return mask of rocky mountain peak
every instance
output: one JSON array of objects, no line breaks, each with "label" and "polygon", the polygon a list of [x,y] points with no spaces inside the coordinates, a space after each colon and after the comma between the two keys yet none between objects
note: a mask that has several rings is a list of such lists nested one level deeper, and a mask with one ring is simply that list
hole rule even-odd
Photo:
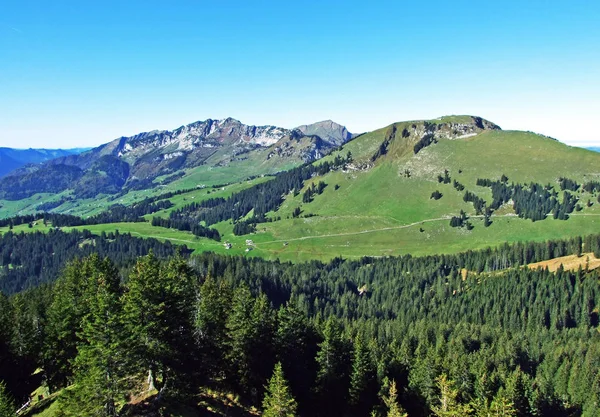
[{"label": "rocky mountain peak", "polygon": [[322,121],[307,125],[303,125],[295,128],[305,135],[310,136],[319,136],[319,137],[333,146],[338,146],[350,140],[353,136],[346,128],[346,127],[331,120]]}]

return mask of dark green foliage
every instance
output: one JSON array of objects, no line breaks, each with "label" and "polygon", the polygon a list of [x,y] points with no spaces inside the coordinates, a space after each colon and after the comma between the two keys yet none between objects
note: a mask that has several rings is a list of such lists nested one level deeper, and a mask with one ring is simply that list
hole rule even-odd
[{"label": "dark green foliage", "polygon": [[[120,267],[125,267],[133,264],[138,256],[142,256],[153,250],[156,255],[161,258],[174,255],[178,248],[172,245],[169,241],[161,242],[155,239],[144,239],[133,237],[129,234],[111,233],[99,236],[93,235],[88,231],[72,231],[68,233],[57,230],[53,230],[46,233],[37,232],[16,234],[12,232],[6,233],[0,237],[0,266],[3,270],[0,282],[0,291],[10,294],[34,286],[53,281],[58,275],[62,267],[71,259],[95,253],[111,258]],[[185,255],[191,252],[183,245],[180,249]],[[10,270],[9,265],[13,266]]]},{"label": "dark green foliage", "polygon": [[422,149],[432,144],[437,142],[433,134],[427,134],[421,138],[414,146],[413,151],[414,149],[414,154],[416,154]]},{"label": "dark green foliage", "polygon": [[371,158],[371,162],[375,162],[378,158],[386,154],[390,143],[395,139],[397,131],[397,126],[394,124],[388,128],[385,134],[383,142],[380,145],[378,149],[375,153]]},{"label": "dark green foliage", "polygon": [[83,176],[83,171],[77,167],[60,164],[54,165],[45,165],[38,170],[8,177],[0,178],[0,198],[10,200],[18,200],[27,198],[37,193],[58,193],[68,188]]},{"label": "dark green foliage", "polygon": [[512,199],[513,207],[517,215],[522,218],[530,219],[536,221],[545,219],[550,212],[555,219],[566,220],[575,208],[578,200],[575,196],[567,191],[564,191],[562,201],[559,201],[557,192],[553,190],[551,186],[542,186],[541,184],[531,183],[529,185],[515,184],[508,184],[505,182],[486,179],[477,179],[477,185],[482,186],[491,187],[493,198],[490,208],[495,210]]},{"label": "dark green foliage", "polygon": [[6,389],[4,382],[0,380],[0,417],[14,417],[16,409],[14,402],[9,393]]},{"label": "dark green foliage", "polygon": [[319,182],[316,187],[314,183],[311,184],[311,185],[305,192],[303,195],[303,203],[309,203],[313,200],[314,196],[314,195],[318,195],[322,194],[323,190],[325,189],[326,185],[323,181],[319,181]]},{"label": "dark green foliage", "polygon": [[69,201],[71,201],[74,199],[71,197],[62,197],[58,200],[49,202],[37,205],[35,209],[36,211],[47,212],[48,212],[56,208]]},{"label": "dark green foliage", "polygon": [[200,237],[204,237],[218,241],[220,241],[221,237],[219,231],[213,228],[205,227],[198,223],[186,219],[176,218],[169,218],[153,217],[151,222],[152,226],[171,228],[183,231],[189,231],[196,236]]},{"label": "dark green foliage", "polygon": [[202,285],[194,305],[194,336],[197,342],[201,361],[204,365],[207,375],[215,379],[222,378],[227,367],[226,356],[228,340],[228,334],[226,324],[230,310],[233,294],[232,288],[224,281],[217,282],[209,275]]},{"label": "dark green foliage", "polygon": [[[266,222],[266,214],[270,211],[276,210],[284,200],[284,196],[293,191],[302,189],[306,181],[316,175],[321,176],[332,170],[340,169],[352,160],[349,152],[346,158],[336,156],[333,162],[326,161],[318,165],[306,165],[276,174],[274,179],[235,193],[226,199],[220,198],[210,199],[188,205],[170,213],[170,219],[185,219],[199,223],[203,221],[207,226],[226,220],[236,221],[246,216],[252,211],[256,222]],[[313,185],[309,188],[310,194],[302,196],[306,201],[311,200],[315,193],[320,194],[325,187],[325,183],[319,183],[318,187]]]},{"label": "dark green foliage", "polygon": [[481,214],[486,210],[486,201],[481,198],[473,193],[469,191],[466,191],[462,199],[466,202],[472,202],[476,212],[476,214],[480,215]]},{"label": "dark green foliage", "polygon": [[62,396],[63,410],[67,415],[80,416],[102,416],[111,417],[119,415],[119,402],[125,399],[129,387],[128,370],[126,365],[128,348],[122,311],[120,279],[118,272],[107,259],[101,260],[96,254],[83,262],[89,263],[83,300],[88,305],[88,310],[81,320],[81,331],[78,335],[81,340],[77,346],[77,355],[74,361],[74,387]]},{"label": "dark green foliage", "polygon": [[595,193],[600,191],[600,182],[596,181],[591,181],[587,182],[582,185],[582,190],[585,191],[589,193]]},{"label": "dark green foliage", "polygon": [[453,180],[453,185],[456,190],[460,192],[461,190],[462,192],[465,188],[464,185],[460,183],[456,180]]},{"label": "dark green foliage", "polygon": [[439,200],[443,195],[438,189],[431,194],[430,199]]},{"label": "dark green foliage", "polygon": [[467,222],[468,217],[465,212],[462,209],[459,216],[453,216],[450,221],[450,226],[453,227],[461,227],[466,226],[468,230],[470,230],[468,225],[471,223]]},{"label": "dark green foliage", "polygon": [[275,366],[272,377],[269,381],[268,387],[263,402],[263,417],[295,417],[296,415],[297,404],[290,392],[283,372],[281,363],[279,361]]},{"label": "dark green foliage", "polygon": [[229,347],[228,358],[230,369],[230,376],[234,385],[251,400],[257,404],[262,397],[263,386],[266,382],[274,363],[273,347],[274,343],[274,317],[268,301],[264,294],[255,300],[246,286],[240,286],[234,293],[231,311],[226,324]]},{"label": "dark green foliage", "polygon": [[[599,271],[530,270],[519,266],[532,262],[600,248],[600,235],[568,240],[517,244],[453,255],[346,260],[292,264],[242,257],[225,257],[206,253],[187,261],[176,259],[167,264],[150,257],[141,259],[124,285],[111,264],[96,257],[72,265],[54,288],[44,287],[0,301],[0,343],[2,364],[13,363],[28,370],[20,379],[32,380],[32,371],[40,367],[50,381],[50,369],[43,359],[63,354],[57,344],[76,345],[73,398],[65,392],[65,404],[73,404],[72,414],[87,415],[93,408],[103,414],[118,410],[114,399],[139,393],[150,369],[162,394],[155,399],[159,404],[167,394],[197,392],[207,385],[232,389],[259,406],[276,362],[280,361],[292,397],[297,398],[299,415],[368,415],[372,408],[382,411],[406,409],[411,416],[466,414],[468,409],[493,415],[501,410],[521,416],[595,415],[600,398],[600,337],[598,331]],[[398,382],[396,393],[377,404],[376,391],[389,392],[391,379]],[[110,380],[98,378],[100,366],[112,376]],[[12,393],[19,381],[11,379],[7,385]]]},{"label": "dark green foliage", "polygon": [[318,337],[306,314],[293,304],[289,303],[279,309],[277,319],[277,329],[275,335],[275,343],[278,359],[281,363],[288,378],[293,395],[305,410],[312,397],[311,387],[316,377],[317,368],[315,359]]},{"label": "dark green foliage", "polygon": [[44,224],[50,223],[55,227],[69,227],[76,226],[123,222],[144,222],[146,221],[142,216],[172,207],[174,205],[168,200],[153,202],[148,200],[144,200],[131,206],[125,206],[118,204],[113,205],[106,211],[96,215],[84,219],[80,217],[66,214],[50,213],[43,212],[30,215],[15,216],[10,218],[0,219],[0,228],[9,225],[13,226],[40,221],[44,222]]},{"label": "dark green foliage", "polygon": [[349,403],[354,415],[367,415],[376,403],[378,388],[377,375],[370,351],[365,345],[360,336],[357,336],[354,341],[354,348],[352,356],[352,367],[350,380],[349,397]]},{"label": "dark green foliage", "polygon": [[325,323],[323,331],[323,341],[318,345],[319,349],[317,353],[316,359],[318,366],[318,370],[315,389],[319,400],[319,415],[330,416],[343,415],[343,408],[339,406],[347,403],[351,369],[350,348],[349,344],[343,339],[341,324],[331,316]]},{"label": "dark green foliage", "polygon": [[[138,260],[129,278],[124,304],[124,313],[129,341],[128,359],[138,371],[148,373],[148,390],[159,389],[164,392],[167,386],[169,390],[185,388],[185,374],[194,367],[188,365],[195,357],[193,350],[193,312],[194,291],[192,271],[181,257],[172,258],[168,263],[162,263],[151,254]],[[156,376],[160,376],[160,384],[156,383]]]},{"label": "dark green foliage", "polygon": [[114,194],[120,191],[125,184],[129,176],[130,170],[129,164],[115,156],[109,155],[104,155],[96,160],[92,165],[78,181],[74,188],[74,193],[76,197],[81,199],[92,198],[100,194]]},{"label": "dark green foliage", "polygon": [[44,350],[43,360],[47,383],[52,391],[61,388],[66,387],[73,377],[73,361],[77,354],[77,346],[79,342],[78,334],[82,332],[82,322],[85,315],[89,313],[89,305],[86,301],[86,293],[90,284],[88,277],[92,275],[94,266],[91,262],[75,259],[66,266],[62,273],[60,278],[56,281],[53,292],[53,298],[47,312],[48,320]]},{"label": "dark green foliage", "polygon": [[567,178],[561,177],[559,180],[560,189],[563,190],[576,191],[579,189],[580,185],[575,181]]},{"label": "dark green foliage", "polygon": [[446,168],[446,170],[444,170],[444,176],[439,175],[438,178],[438,182],[441,183],[448,184],[451,182],[451,178],[449,174],[449,172]]},{"label": "dark green foliage", "polygon": [[252,219],[247,219],[249,220],[241,221],[236,221],[234,225],[233,230],[234,235],[238,236],[243,235],[254,233],[256,230],[256,222],[251,220],[254,220]]}]

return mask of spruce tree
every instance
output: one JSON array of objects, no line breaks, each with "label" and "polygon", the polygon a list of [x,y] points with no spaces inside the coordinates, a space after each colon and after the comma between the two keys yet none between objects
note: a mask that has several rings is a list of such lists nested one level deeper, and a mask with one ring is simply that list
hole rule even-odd
[{"label": "spruce tree", "polygon": [[386,407],[387,411],[386,417],[408,417],[408,415],[401,406],[398,402],[397,397],[397,389],[395,380],[392,380],[390,384],[389,389],[388,395],[383,397],[383,401]]},{"label": "spruce tree", "polygon": [[[139,258],[130,277],[124,307],[128,331],[131,338],[131,361],[138,370],[147,372],[148,391],[158,388],[162,389],[170,383],[176,384],[175,377],[178,372],[181,376],[189,370],[189,366],[182,366],[185,354],[194,358],[191,320],[193,304],[193,290],[191,286],[192,273],[184,260],[178,257],[173,258],[168,264],[162,264],[152,253],[145,257]],[[161,375],[161,385],[157,387],[156,378]]]},{"label": "spruce tree", "polygon": [[324,340],[319,345],[319,350],[316,358],[318,366],[318,370],[316,384],[316,392],[321,401],[321,409],[324,415],[341,415],[347,404],[347,395],[349,387],[349,365],[348,350],[342,338],[342,330],[340,325],[333,316],[326,321],[323,333]]},{"label": "spruce tree", "polygon": [[11,349],[10,345],[12,337],[12,314],[10,302],[4,294],[0,292],[0,381],[8,380],[11,375],[13,374],[15,361]]},{"label": "spruce tree", "polygon": [[229,373],[228,371],[228,377],[236,387],[246,394],[250,391],[250,384],[251,376],[249,352],[254,331],[252,328],[252,313],[254,300],[247,286],[243,285],[234,290],[233,300],[231,308],[231,312],[226,323],[228,343],[228,349],[227,356]]},{"label": "spruce tree", "polygon": [[309,323],[307,316],[294,305],[290,303],[279,309],[277,317],[277,329],[275,335],[278,359],[281,363],[286,374],[292,391],[300,406],[308,405],[311,394],[311,387],[316,377],[316,364],[315,360],[317,339],[313,328]]},{"label": "spruce tree", "polygon": [[15,415],[16,408],[13,401],[8,392],[3,381],[0,381],[0,417],[14,417]]},{"label": "spruce tree", "polygon": [[253,397],[259,396],[255,399],[258,404],[263,395],[264,387],[268,379],[275,362],[274,338],[275,326],[274,316],[268,299],[264,293],[256,297],[253,307],[251,321],[251,337],[249,341],[249,350],[248,354],[250,370],[250,381]]},{"label": "spruce tree", "polygon": [[225,355],[227,347],[227,330],[226,325],[231,306],[232,296],[232,288],[224,281],[216,281],[209,275],[201,287],[194,306],[194,334],[196,342],[198,345],[202,363],[208,375],[214,377],[220,377],[226,366]]},{"label": "spruce tree", "polygon": [[112,417],[118,415],[118,403],[125,399],[128,386],[126,363],[125,359],[127,352],[124,345],[125,338],[122,314],[120,283],[118,272],[108,259],[102,260],[96,254],[85,260],[87,273],[89,272],[85,301],[89,307],[89,312],[83,317],[82,326],[75,364],[74,387],[63,395],[64,404],[62,408],[68,416],[93,416]]},{"label": "spruce tree", "polygon": [[353,410],[353,414],[364,415],[371,409],[376,398],[377,389],[376,372],[369,350],[364,344],[361,337],[357,336],[354,342],[354,346],[349,394],[349,403]]},{"label": "spruce tree", "polygon": [[83,299],[87,283],[87,277],[93,272],[89,270],[91,263],[75,260],[68,264],[61,276],[57,281],[54,287],[52,304],[48,308],[45,344],[43,359],[45,374],[48,385],[53,390],[66,386],[73,375],[72,363],[77,354],[78,335],[81,331],[82,318],[88,313],[89,305]]},{"label": "spruce tree", "polygon": [[278,362],[274,368],[273,374],[269,382],[263,402],[263,417],[295,417],[296,415],[297,404],[290,392],[288,385],[283,372],[281,362]]},{"label": "spruce tree", "polygon": [[465,404],[460,404],[458,400],[458,390],[455,389],[452,381],[448,380],[446,375],[444,373],[436,379],[439,392],[439,404],[431,408],[435,416],[440,417],[461,417],[468,416],[472,411],[471,405]]}]

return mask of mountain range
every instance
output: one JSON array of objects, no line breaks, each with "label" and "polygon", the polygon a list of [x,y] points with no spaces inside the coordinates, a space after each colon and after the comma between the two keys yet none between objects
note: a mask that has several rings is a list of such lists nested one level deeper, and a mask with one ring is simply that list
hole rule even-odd
[{"label": "mountain range", "polygon": [[[597,226],[600,209],[600,153],[565,145],[555,139],[529,132],[502,130],[498,125],[480,117],[466,115],[398,122],[357,136],[335,122],[325,121],[290,129],[272,126],[250,126],[233,119],[199,121],[171,131],[154,131],[117,139],[78,155],[70,155],[18,169],[0,181],[0,218],[45,211],[74,215],[85,219],[99,215],[92,223],[80,226],[95,233],[114,230],[187,244],[192,250],[239,254],[249,249],[252,256],[290,260],[330,259],[337,256],[352,257],[456,252],[516,241],[553,239],[584,235]],[[106,216],[116,206],[118,211]],[[244,241],[254,241],[249,248]]]},{"label": "mountain range", "polygon": [[29,164],[38,164],[52,159],[82,153],[90,148],[60,149],[19,149],[4,147],[0,147],[0,178],[17,169]]},{"label": "mountain range", "polygon": [[[0,197],[9,200],[16,200],[29,197],[37,193],[58,193],[71,188],[77,198],[90,198],[100,194],[114,194],[126,190],[135,190],[151,188],[160,184],[164,185],[185,175],[186,171],[202,165],[217,168],[244,161],[252,167],[248,176],[277,172],[287,167],[316,160],[353,137],[346,128],[332,121],[325,121],[290,129],[273,126],[250,126],[232,118],[220,120],[210,119],[189,124],[170,131],[166,130],[145,132],[129,137],[122,137],[82,153],[63,151],[55,153],[42,164],[23,166],[10,174],[10,179],[0,180]],[[7,166],[7,171],[19,167],[11,162]]]}]

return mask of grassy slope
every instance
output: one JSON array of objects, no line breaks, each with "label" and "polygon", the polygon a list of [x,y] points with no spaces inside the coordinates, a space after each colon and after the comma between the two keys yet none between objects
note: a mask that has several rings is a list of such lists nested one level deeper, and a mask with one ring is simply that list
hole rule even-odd
[{"label": "grassy slope", "polygon": [[[531,133],[504,131],[488,131],[477,136],[454,140],[441,140],[413,155],[411,144],[400,138],[391,143],[387,155],[381,158],[370,169],[332,172],[313,181],[324,180],[329,186],[309,204],[302,204],[302,194],[295,197],[289,194],[279,211],[271,214],[283,220],[259,225],[257,233],[251,236],[234,236],[229,221],[215,225],[224,236],[221,243],[193,236],[189,233],[152,227],[148,224],[113,224],[84,227],[95,232],[118,230],[141,236],[150,236],[185,244],[199,251],[209,250],[221,253],[245,253],[247,238],[254,240],[253,250],[246,255],[297,261],[312,259],[328,259],[336,256],[355,257],[366,255],[381,256],[411,253],[418,255],[434,253],[447,253],[496,245],[506,242],[563,238],[597,232],[600,219],[600,203],[573,215],[569,221],[544,220],[536,223],[514,217],[509,209],[492,218],[495,223],[485,229],[480,218],[471,219],[476,228],[471,231],[450,227],[448,217],[463,210],[474,216],[473,206],[462,201],[463,192],[456,191],[451,184],[439,184],[436,177],[448,168],[451,176],[488,201],[492,198],[489,189],[475,186],[477,177],[498,178],[504,173],[511,181],[549,183],[557,185],[556,181],[561,176],[583,181],[600,179],[600,154],[569,146]],[[348,143],[338,153],[345,156],[349,150],[352,154],[356,165],[367,165],[384,138],[387,127],[362,136]],[[178,207],[192,201],[229,194],[250,184],[239,184],[207,195],[207,189],[172,198]],[[312,213],[315,217],[292,219],[291,213],[295,207],[300,207],[303,215]],[[436,201],[429,199],[434,190],[442,191],[443,197]],[[224,241],[232,242],[232,250],[226,250],[223,246]],[[590,198],[595,202],[595,197],[582,195],[583,202]],[[411,174],[409,179],[403,175],[407,168]],[[411,122],[398,124],[400,130]],[[32,230],[25,227],[16,229]]]},{"label": "grassy slope", "polygon": [[[301,163],[297,158],[283,159],[276,156],[267,160],[269,149],[258,149],[248,153],[239,155],[237,160],[229,164],[223,165],[217,163],[225,156],[218,153],[210,157],[205,164],[191,169],[186,169],[183,177],[163,186],[157,186],[152,189],[132,191],[121,197],[115,199],[111,196],[101,196],[91,199],[81,199],[75,202],[68,202],[59,207],[56,212],[67,213],[82,216],[90,216],[105,210],[111,205],[117,203],[128,205],[145,198],[177,190],[193,188],[199,186],[210,186],[229,183],[244,182],[247,178],[264,175],[268,175],[295,167]],[[35,212],[35,207],[43,203],[55,201],[71,193],[67,191],[59,194],[37,194],[29,198],[17,201],[0,200],[0,218],[10,217],[21,214],[29,214]],[[157,179],[159,182],[164,176]]]},{"label": "grassy slope", "polygon": [[[177,184],[173,183],[166,186],[148,190],[132,191],[121,197],[114,199],[109,196],[102,196],[98,198],[69,201],[63,204],[57,212],[66,213],[86,217],[94,215],[106,210],[113,204],[131,205],[143,199],[182,189],[187,189],[207,184],[206,182],[192,181],[185,178],[180,179],[184,182]],[[240,182],[225,186],[225,190],[208,188],[198,189],[170,198],[178,207],[194,200],[198,201],[213,197],[227,197],[233,193],[249,187],[255,184],[269,180],[272,177],[260,177],[249,181],[239,180]],[[68,195],[68,191],[57,195],[47,194],[37,194],[27,199],[16,201],[10,201],[0,200],[0,218],[11,217],[18,214],[28,214],[36,212],[35,207],[42,203],[59,200],[64,195]],[[208,185],[225,183],[227,181],[215,181]]]}]

